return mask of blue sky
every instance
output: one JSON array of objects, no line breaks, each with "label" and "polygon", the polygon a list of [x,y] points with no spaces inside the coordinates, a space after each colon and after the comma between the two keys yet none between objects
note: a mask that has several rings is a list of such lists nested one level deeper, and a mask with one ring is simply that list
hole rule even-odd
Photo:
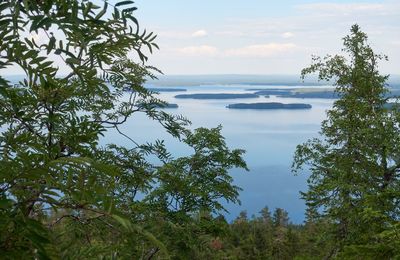
[{"label": "blue sky", "polygon": [[[299,74],[302,69],[310,64],[311,55],[337,54],[342,50],[342,38],[349,32],[351,25],[358,23],[369,36],[370,42],[376,52],[384,53],[389,56],[389,61],[380,64],[381,72],[391,74],[400,74],[400,0],[373,1],[369,0],[357,1],[333,0],[327,1],[319,0],[163,0],[138,0],[134,3],[138,9],[135,13],[143,29],[155,32],[158,36],[156,42],[161,48],[149,58],[149,65],[155,66],[168,75],[203,74]],[[23,74],[22,70],[14,65],[1,72],[5,74]],[[56,64],[60,64],[60,74],[69,73],[60,61],[55,58]],[[31,35],[38,41],[45,36]],[[108,0],[113,5],[120,0]],[[103,0],[92,0],[102,5]]]},{"label": "blue sky", "polygon": [[333,54],[340,52],[343,37],[347,34],[352,24],[358,23],[369,36],[372,45],[376,51],[387,54],[391,61],[380,64],[383,73],[400,74],[400,1],[391,0],[383,1],[307,1],[283,0],[279,1],[257,0],[196,0],[138,0],[135,5],[139,8],[136,14],[142,26],[158,34],[157,42],[161,48],[150,59],[150,63],[158,67],[167,74],[298,74],[301,69],[308,65],[312,54],[323,55],[328,53]]}]

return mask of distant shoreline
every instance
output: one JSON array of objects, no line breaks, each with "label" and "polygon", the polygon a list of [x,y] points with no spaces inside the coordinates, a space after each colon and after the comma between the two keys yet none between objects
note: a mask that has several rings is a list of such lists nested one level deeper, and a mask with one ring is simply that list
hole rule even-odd
[{"label": "distant shoreline", "polygon": [[[271,74],[269,75],[231,74],[219,74],[207,75],[161,75],[155,80],[149,79],[146,84],[157,86],[173,86],[177,87],[186,86],[219,85],[232,85],[275,86],[332,86],[333,82],[323,81],[319,81],[317,75],[310,76],[302,80],[300,75]],[[396,74],[391,74],[387,82],[389,87],[394,88],[400,88],[400,75]]]},{"label": "distant shoreline", "polygon": [[[318,77],[316,75],[308,77],[303,80],[301,79],[300,75],[286,74],[279,74],[261,75],[257,74],[253,75],[249,74],[215,74],[209,75],[203,74],[201,75],[157,75],[158,79],[148,79],[144,85],[158,87],[179,87],[211,85],[237,85],[260,86],[304,86],[302,87],[311,86],[332,86],[332,82],[322,81],[318,81]],[[400,88],[400,74],[391,74],[387,82],[389,88]],[[2,75],[2,77],[14,83],[26,77],[27,76],[20,74],[22,75]]]},{"label": "distant shoreline", "polygon": [[266,103],[241,103],[231,104],[227,106],[227,108],[232,109],[255,109],[259,110],[270,109],[287,109],[291,110],[298,109],[310,109],[313,107],[309,104],[299,103],[294,103],[286,104],[275,102],[268,102]]},{"label": "distant shoreline", "polygon": [[176,95],[175,98],[180,99],[232,99],[251,98],[257,98],[260,96],[259,95],[248,93],[249,94],[243,93],[245,94],[227,93],[199,93],[197,94],[184,94]]}]

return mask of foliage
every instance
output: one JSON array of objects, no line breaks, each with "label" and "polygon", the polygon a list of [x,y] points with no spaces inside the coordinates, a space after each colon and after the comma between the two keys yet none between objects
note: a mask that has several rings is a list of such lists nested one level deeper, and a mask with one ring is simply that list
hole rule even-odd
[{"label": "foliage", "polygon": [[388,90],[385,85],[388,76],[380,76],[377,66],[379,60],[386,59],[383,55],[375,54],[367,42],[367,35],[361,31],[357,24],[351,27],[351,34],[344,38],[344,51],[346,56],[328,56],[324,58],[314,57],[312,65],[302,71],[303,76],[309,73],[318,72],[320,80],[332,80],[341,98],[335,102],[332,109],[327,112],[327,119],[322,123],[321,138],[311,140],[297,147],[293,168],[295,172],[306,166],[312,171],[308,180],[309,190],[302,194],[309,208],[309,216],[312,221],[322,220],[330,224],[331,229],[326,235],[333,238],[334,245],[330,251],[326,253],[326,257],[386,259],[400,255],[395,246],[400,214],[399,208],[400,186],[399,172],[400,168],[400,114],[398,109],[387,109],[385,94]]},{"label": "foliage", "polygon": [[[164,103],[143,86],[147,78],[154,78],[155,68],[146,65],[148,53],[159,47],[154,43],[156,35],[141,30],[133,13],[136,9],[130,1],[120,1],[113,7],[105,1],[103,6],[97,6],[94,2],[85,0],[12,0],[0,2],[0,70],[18,68],[25,72],[24,79],[15,84],[0,76],[0,229],[0,249],[4,258],[20,259],[55,258],[145,258],[177,256],[186,248],[188,252],[199,244],[200,237],[192,235],[190,240],[185,240],[185,235],[202,233],[205,237],[211,230],[212,217],[202,218],[199,225],[192,224],[196,214],[222,211],[221,199],[236,203],[239,188],[232,185],[227,170],[232,167],[247,167],[241,157],[243,150],[228,150],[219,128],[188,131],[189,121],[182,117],[170,115],[157,108]],[[138,144],[126,134],[121,132],[119,127],[135,113],[145,113],[149,118],[157,121],[172,135],[194,149],[193,155],[175,159],[160,140],[150,144]],[[116,131],[127,137],[130,144],[123,147],[112,144],[100,147],[99,142],[105,131]],[[158,163],[150,163],[148,156],[157,156]]]},{"label": "foliage", "polygon": [[320,238],[321,234],[326,230],[327,226],[321,223],[311,222],[301,225],[292,224],[289,219],[287,212],[283,209],[278,208],[274,210],[273,215],[267,207],[261,210],[259,215],[248,218],[245,211],[241,212],[237,218],[231,223],[227,224],[222,218],[219,226],[223,227],[223,232],[208,238],[208,242],[209,246],[208,250],[204,249],[197,254],[197,259],[283,259],[322,259],[330,245],[330,241]]},{"label": "foliage", "polygon": [[[387,109],[385,96],[387,76],[380,76],[376,62],[387,57],[375,54],[367,42],[367,37],[356,24],[344,39],[345,56],[315,57],[311,66],[303,70],[303,75],[318,71],[320,80],[333,80],[340,97],[322,124],[321,139],[313,139],[297,148],[293,168],[296,172],[307,166],[311,171],[308,191],[302,193],[308,205],[307,220],[304,225],[291,224],[286,210],[277,208],[272,215],[267,207],[261,210],[260,216],[249,218],[244,211],[230,224],[219,213],[224,210],[222,201],[238,203],[239,187],[233,185],[228,172],[232,167],[247,168],[242,158],[243,150],[230,150],[221,134],[221,127],[189,130],[189,121],[183,117],[171,115],[160,109],[165,103],[144,87],[146,79],[154,77],[158,70],[147,65],[148,54],[159,47],[154,43],[156,36],[141,29],[133,13],[136,9],[131,1],[121,1],[113,6],[104,1],[101,7],[88,0],[12,0],[0,2],[0,70],[19,68],[25,73],[20,82],[10,82],[0,74],[0,248],[4,259],[84,259],[88,258],[157,259],[319,259],[323,258],[366,259],[388,259],[400,256],[399,233],[400,109]],[[136,113],[144,113],[179,141],[192,148],[192,153],[176,159],[167,149],[162,140],[140,145],[119,128]],[[124,146],[113,144],[99,145],[106,131],[116,131],[130,141]]]}]

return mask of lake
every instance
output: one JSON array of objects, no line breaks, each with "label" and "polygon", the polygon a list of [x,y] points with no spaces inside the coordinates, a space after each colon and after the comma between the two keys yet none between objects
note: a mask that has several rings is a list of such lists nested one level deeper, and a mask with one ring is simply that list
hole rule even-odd
[{"label": "lake", "polygon": [[[333,100],[325,99],[312,99],[280,98],[276,96],[228,100],[224,99],[215,100],[177,99],[173,97],[178,94],[211,93],[253,93],[247,89],[294,88],[292,86],[216,85],[189,86],[173,86],[187,89],[187,92],[161,92],[159,97],[167,102],[179,104],[179,108],[165,110],[171,113],[183,115],[192,121],[192,128],[224,126],[222,132],[230,148],[240,148],[246,150],[245,159],[250,170],[249,172],[242,170],[235,169],[231,171],[235,184],[244,189],[240,194],[241,205],[226,204],[229,214],[225,214],[228,220],[234,219],[242,210],[246,210],[249,216],[256,214],[266,205],[272,210],[277,207],[283,208],[288,211],[291,222],[300,223],[304,220],[305,205],[298,192],[307,188],[306,180],[308,176],[306,172],[296,176],[291,173],[291,164],[296,146],[313,137],[317,137],[321,122],[326,116],[326,110],[331,108]],[[120,129],[139,143],[149,142],[158,139],[164,139],[168,148],[176,156],[185,155],[191,151],[168,135],[159,124],[148,119],[143,114],[136,114]],[[253,103],[255,102],[307,103],[312,105],[312,109],[298,110],[251,110],[227,109],[226,105],[234,103]],[[113,131],[104,136],[108,141],[129,146],[129,140]]]}]

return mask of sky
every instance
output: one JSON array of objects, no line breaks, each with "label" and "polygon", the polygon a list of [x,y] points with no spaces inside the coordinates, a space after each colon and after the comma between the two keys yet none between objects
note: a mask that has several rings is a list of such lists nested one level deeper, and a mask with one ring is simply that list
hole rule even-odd
[{"label": "sky", "polygon": [[[149,65],[155,66],[167,75],[241,74],[260,74],[264,75],[279,74],[285,75],[289,74],[298,75],[302,69],[310,64],[312,55],[339,54],[342,48],[342,38],[349,33],[350,27],[356,23],[360,25],[362,30],[368,34],[371,45],[376,52],[388,55],[389,61],[380,64],[380,72],[387,74],[400,74],[400,0],[373,1],[369,0],[329,0],[200,0],[136,0],[135,5],[139,9],[133,13],[139,21],[141,29],[154,32],[158,35],[156,42],[161,48],[149,56]],[[24,74],[22,70],[15,66],[0,71],[6,75]],[[61,75],[68,73],[66,66],[59,66]],[[102,6],[104,0],[92,0]],[[39,43],[41,35],[32,35]],[[107,0],[111,5],[121,0]],[[62,64],[61,60],[55,59],[55,64]]]},{"label": "sky", "polygon": [[153,0],[137,0],[135,3],[138,9],[135,13],[142,28],[155,32],[158,36],[156,42],[161,48],[149,58],[149,63],[159,68],[166,74],[299,74],[302,68],[310,64],[311,55],[338,54],[341,50],[343,37],[349,32],[351,25],[357,23],[368,34],[371,45],[375,51],[389,55],[389,62],[381,63],[380,68],[383,73],[400,74],[400,0],[374,1],[340,1],[282,0],[278,1],[266,0]]}]

